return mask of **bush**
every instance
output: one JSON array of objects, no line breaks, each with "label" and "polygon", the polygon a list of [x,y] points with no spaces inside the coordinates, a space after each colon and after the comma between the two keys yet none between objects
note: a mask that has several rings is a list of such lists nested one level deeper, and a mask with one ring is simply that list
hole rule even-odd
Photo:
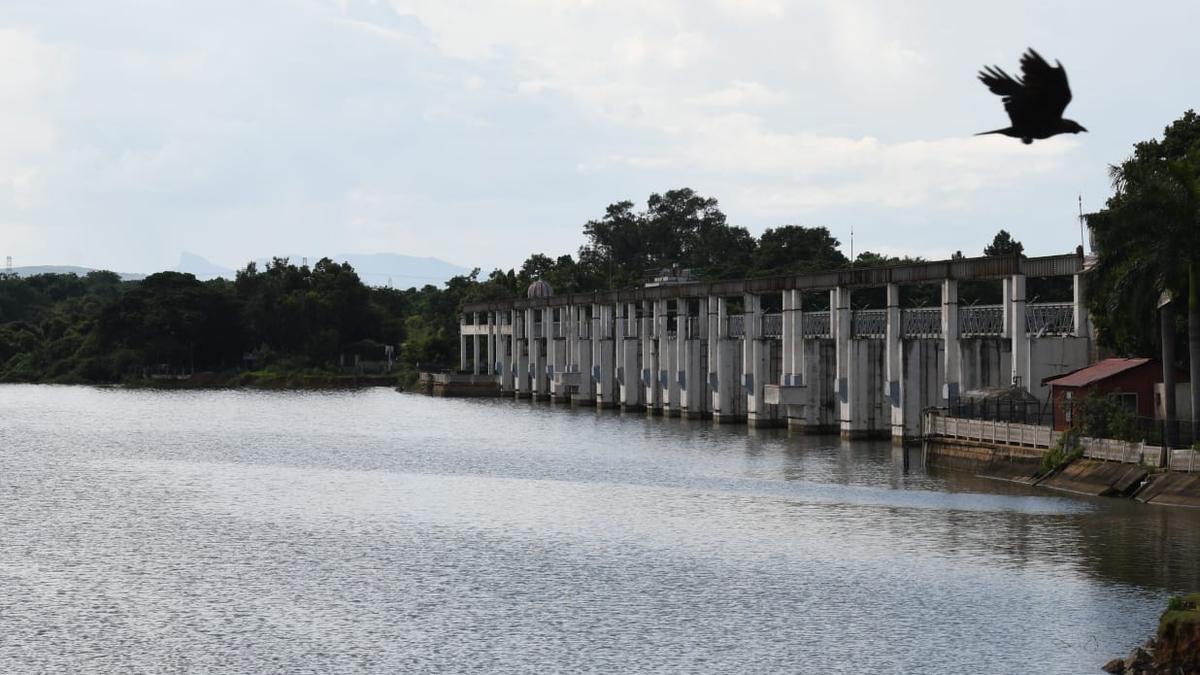
[{"label": "bush", "polygon": [[1054,471],[1081,457],[1083,453],[1083,449],[1079,442],[1078,434],[1068,429],[1042,457],[1041,468],[1042,472]]}]

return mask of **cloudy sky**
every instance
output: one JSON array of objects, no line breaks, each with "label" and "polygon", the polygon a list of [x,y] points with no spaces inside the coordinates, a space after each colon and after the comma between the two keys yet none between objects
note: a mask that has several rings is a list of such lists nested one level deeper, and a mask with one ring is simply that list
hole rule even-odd
[{"label": "cloudy sky", "polygon": [[[1200,62],[1200,2],[1024,2],[705,0],[515,0],[508,3],[448,0],[4,0],[0,8],[0,251],[17,265],[72,264],[144,272],[173,267],[184,250],[228,266],[278,253],[398,252],[487,268],[518,265],[530,252],[569,253],[579,248],[582,225],[614,202],[686,185],[718,199],[731,221],[757,233],[780,224],[824,225],[846,244],[853,226],[856,249],[941,257],[959,249],[976,253],[1000,227],[1011,230],[1034,255],[1071,251],[1079,241],[1076,195],[1093,211],[1109,193],[1106,168],[1200,100],[1195,63]],[[1092,132],[1025,146],[1010,138],[970,134],[1008,125],[999,101],[974,79],[979,66],[994,63],[1012,71],[1027,45],[1067,65],[1076,99],[1067,112]]]}]

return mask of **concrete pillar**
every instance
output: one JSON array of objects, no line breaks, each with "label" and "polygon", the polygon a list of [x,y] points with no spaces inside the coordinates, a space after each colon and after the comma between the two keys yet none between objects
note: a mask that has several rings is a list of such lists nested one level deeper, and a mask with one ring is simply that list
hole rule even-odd
[{"label": "concrete pillar", "polygon": [[473,313],[472,351],[473,355],[472,372],[475,376],[480,374],[481,349],[481,342],[479,332],[480,323],[479,321],[480,317],[479,313]]},{"label": "concrete pillar", "polygon": [[486,354],[483,367],[486,368],[486,373],[491,376],[498,377],[498,367],[495,344],[496,340],[496,327],[494,319],[495,312],[490,311],[483,313],[486,330],[484,347]]},{"label": "concrete pillar", "polygon": [[531,376],[533,367],[531,360],[535,347],[533,340],[533,309],[514,310],[514,336],[519,333],[519,338],[514,337],[513,358],[515,397],[519,399],[530,398],[532,394],[532,380]]},{"label": "concrete pillar", "polygon": [[960,395],[961,371],[958,305],[958,281],[951,279],[944,279],[942,285],[942,331],[944,346],[944,379],[942,391],[942,397],[948,405],[953,405]]},{"label": "concrete pillar", "polygon": [[572,403],[577,405],[592,406],[595,402],[595,389],[592,369],[594,348],[593,344],[598,340],[593,330],[594,323],[589,315],[590,305],[581,305],[574,308],[573,321],[573,328],[576,349],[574,370],[578,385],[577,392],[572,395]]},{"label": "concrete pillar", "polygon": [[614,339],[615,326],[613,319],[613,306],[606,304],[594,304],[592,320],[592,345],[593,349],[592,368],[592,390],[596,397],[597,408],[614,408],[617,404],[615,385],[615,367],[616,351],[615,347],[620,341]]},{"label": "concrete pillar", "polygon": [[851,289],[844,287],[837,287],[832,291],[831,304],[831,330],[834,334],[836,361],[836,391],[839,414],[839,428],[843,436],[852,436],[856,429],[858,413],[854,406],[855,400],[851,387],[853,380],[851,346],[852,330]]},{"label": "concrete pillar", "polygon": [[763,397],[763,387],[766,377],[763,361],[764,344],[761,338],[761,324],[762,318],[761,297],[755,294],[745,293],[744,299],[743,332],[743,384],[746,398],[747,422],[750,426],[759,426],[768,421],[767,409]]},{"label": "concrete pillar", "polygon": [[1017,274],[1012,277],[1012,322],[1010,327],[1012,343],[1011,356],[1011,380],[1013,384],[1018,384],[1029,391],[1034,384],[1030,379],[1030,344],[1026,328],[1027,314],[1026,295],[1026,276]]},{"label": "concrete pillar", "polygon": [[468,358],[467,347],[467,329],[466,314],[460,315],[460,356],[459,371],[464,373],[467,369],[467,362]]},{"label": "concrete pillar", "polygon": [[552,366],[549,362],[553,343],[552,334],[552,311],[549,307],[539,310],[541,319],[541,337],[533,342],[535,352],[531,359],[535,367],[533,389],[535,400],[548,400],[550,396],[548,374]]},{"label": "concrete pillar", "polygon": [[900,304],[900,287],[895,283],[886,285],[886,314],[885,359],[886,375],[884,396],[890,407],[891,435],[893,442],[903,442],[905,425],[901,383],[902,379],[902,320]]},{"label": "concrete pillar", "polygon": [[617,307],[621,314],[617,323],[622,327],[622,331],[619,348],[622,354],[618,380],[620,385],[620,401],[622,410],[636,410],[642,408],[644,387],[642,379],[639,351],[641,339],[638,335],[630,335],[625,331],[632,326],[641,327],[637,318],[637,305],[630,303]]},{"label": "concrete pillar", "polygon": [[[681,413],[681,389],[678,375],[681,337],[683,328],[680,323],[687,317],[681,317],[679,308],[681,301],[661,300],[661,330],[659,340],[659,385],[662,390],[662,405],[664,414],[677,418]],[[674,315],[676,326],[674,338],[669,333],[668,322],[672,303],[674,303]]]},{"label": "concrete pillar", "polygon": [[710,354],[710,359],[715,359],[717,363],[717,370],[713,392],[713,420],[719,424],[740,422],[744,420],[743,387],[741,380],[741,368],[743,357],[741,344],[729,335],[728,326],[728,301],[724,298],[717,298],[717,338],[715,356]]},{"label": "concrete pillar", "polygon": [[679,333],[679,363],[677,376],[680,392],[682,415],[690,419],[698,419],[704,416],[707,373],[701,370],[702,353],[705,347],[701,336],[707,324],[706,303],[703,299],[699,301],[699,311],[693,326],[691,313],[693,300],[684,300],[680,316]]},{"label": "concrete pillar", "polygon": [[721,328],[721,313],[719,308],[720,302],[717,297],[710,296],[705,299],[705,313],[704,318],[707,322],[707,380],[709,395],[708,411],[716,413],[720,410],[718,397],[720,384],[719,379],[719,343]]},{"label": "concrete pillar", "polygon": [[[546,367],[545,371],[546,385],[546,395],[553,399],[555,393],[554,382],[556,373],[562,370],[565,363],[565,346],[564,341],[556,336],[562,333],[564,317],[564,311],[560,309],[546,308],[544,318],[544,332],[546,336]],[[556,332],[555,326],[556,322],[558,327]],[[557,315],[557,322],[554,320]]]},{"label": "concrete pillar", "polygon": [[1002,279],[1002,338],[1011,338],[1012,308],[1012,281],[1010,277],[1006,277]]},{"label": "concrete pillar", "polygon": [[642,306],[641,334],[642,344],[642,378],[645,389],[644,402],[648,413],[661,414],[662,408],[661,389],[658,385],[659,373],[659,352],[656,338],[659,332],[660,306],[658,302],[643,301]]},{"label": "concrete pillar", "polygon": [[[507,395],[515,392],[514,363],[514,358],[516,350],[516,310],[506,310],[500,313],[501,321],[500,332],[498,336],[498,349],[501,392]],[[510,332],[506,335],[502,332],[504,325],[508,326]]]},{"label": "concrete pillar", "polygon": [[1087,298],[1086,277],[1084,273],[1075,273],[1074,278],[1073,312],[1074,328],[1074,335],[1080,337],[1088,337],[1090,333],[1089,328],[1089,320],[1087,308]]},{"label": "concrete pillar", "polygon": [[[782,304],[782,356],[780,384],[785,387],[804,387],[804,343],[803,330],[802,291],[798,290],[783,291]],[[808,400],[805,396],[806,405],[785,405],[784,411],[788,428],[802,429],[805,425],[805,410]]]}]

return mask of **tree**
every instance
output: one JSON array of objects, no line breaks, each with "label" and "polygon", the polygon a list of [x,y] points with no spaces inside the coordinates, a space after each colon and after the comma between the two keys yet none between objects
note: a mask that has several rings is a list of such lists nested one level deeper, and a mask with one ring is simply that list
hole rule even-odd
[{"label": "tree", "polygon": [[[1200,289],[1196,288],[1200,262],[1200,246],[1196,235],[1200,230],[1200,117],[1191,109],[1165,129],[1162,141],[1152,140],[1136,144],[1133,156],[1110,168],[1114,192],[1103,211],[1088,217],[1099,252],[1092,306],[1105,341],[1125,348],[1147,342],[1147,315],[1160,297],[1177,300],[1187,299],[1188,356],[1192,377],[1193,436],[1200,436],[1200,340]],[[1165,383],[1174,379],[1174,345],[1178,327],[1173,317],[1175,302],[1161,303],[1160,339]],[[1164,386],[1168,434],[1174,430],[1174,387]]]},{"label": "tree", "polygon": [[841,268],[847,264],[847,259],[838,248],[841,243],[824,227],[806,227],[795,225],[786,225],[775,228],[767,228],[760,237],[753,258],[754,274],[765,275],[811,272]]},{"label": "tree", "polygon": [[1023,255],[1024,248],[1022,243],[1012,238],[1011,234],[1002,228],[994,237],[992,243],[985,247],[983,251],[984,255],[989,257],[1010,256],[1014,255],[1019,256]]}]

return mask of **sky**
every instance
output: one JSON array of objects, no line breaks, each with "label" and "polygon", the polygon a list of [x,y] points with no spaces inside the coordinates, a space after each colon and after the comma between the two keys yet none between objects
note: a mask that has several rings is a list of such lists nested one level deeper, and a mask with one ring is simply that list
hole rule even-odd
[{"label": "sky", "polygon": [[[515,0],[508,2],[441,0],[4,0],[0,8],[0,252],[16,265],[64,264],[140,273],[173,268],[184,250],[231,267],[265,256],[387,252],[436,257],[467,267],[514,267],[532,253],[573,254],[583,242],[582,227],[612,203],[686,186],[718,200],[729,221],[754,233],[785,224],[828,227],[848,251],[852,228],[855,250],[943,258],[958,250],[977,255],[999,228],[1008,229],[1034,255],[1070,252],[1079,244],[1078,196],[1085,211],[1097,210],[1111,192],[1106,169],[1198,102],[1200,2],[1007,2],[711,0]],[[971,134],[1008,125],[1000,100],[974,78],[985,63],[1014,72],[1027,45],[1066,66],[1075,98],[1066,113],[1091,131],[1024,146],[1012,138]]]}]

